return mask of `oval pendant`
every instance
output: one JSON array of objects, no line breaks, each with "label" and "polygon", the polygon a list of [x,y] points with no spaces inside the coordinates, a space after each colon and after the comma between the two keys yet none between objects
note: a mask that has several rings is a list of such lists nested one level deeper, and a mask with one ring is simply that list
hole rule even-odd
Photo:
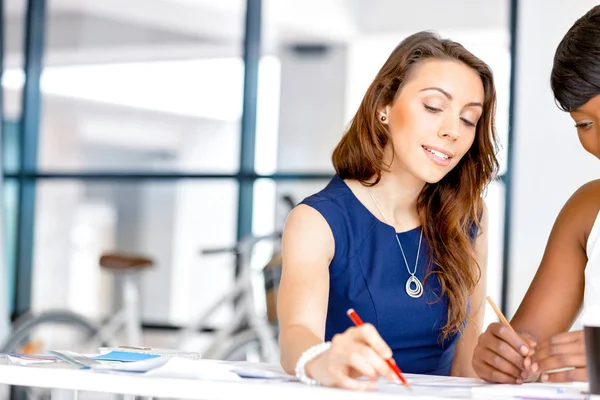
[{"label": "oval pendant", "polygon": [[[423,292],[423,288],[422,284],[418,278],[417,278],[413,275],[411,275],[408,279],[406,283],[406,291],[409,296],[413,298],[420,298]],[[412,285],[413,283],[415,287],[413,290]]]}]

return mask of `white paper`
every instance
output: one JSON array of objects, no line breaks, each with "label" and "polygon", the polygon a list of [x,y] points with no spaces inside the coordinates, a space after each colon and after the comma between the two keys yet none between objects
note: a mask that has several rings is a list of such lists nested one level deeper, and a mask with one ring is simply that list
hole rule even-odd
[{"label": "white paper", "polygon": [[250,379],[288,380],[295,379],[281,370],[274,369],[268,364],[264,365],[249,363],[232,363],[213,360],[193,360],[185,358],[175,357],[170,357],[160,365],[145,372],[145,375],[157,377],[162,377],[192,379],[199,379],[217,381],[240,381],[245,378]]},{"label": "white paper", "polygon": [[241,381],[242,379],[239,375],[232,371],[232,367],[225,364],[217,363],[204,360],[193,360],[175,357],[170,357],[166,363],[145,373],[147,376],[171,378],[199,379],[215,381]]},{"label": "white paper", "polygon": [[202,359],[201,360],[175,356],[163,356],[155,358],[133,362],[111,363],[99,363],[91,366],[92,370],[100,372],[118,372],[141,373],[148,376],[171,378],[196,379],[219,381],[239,381],[243,379],[295,380],[295,378],[285,373],[280,367],[269,364],[262,364],[243,362],[230,362]]},{"label": "white paper", "polygon": [[428,375],[406,374],[404,375],[411,386],[430,387],[439,387],[449,388],[451,387],[466,388],[470,389],[477,386],[486,385],[484,381],[478,379],[446,376]]},{"label": "white paper", "polygon": [[517,397],[521,398],[579,400],[583,400],[589,398],[584,394],[587,390],[587,384],[581,383],[565,383],[557,384],[535,383],[528,383],[521,385],[497,384],[490,384],[485,386],[473,387],[472,392],[473,398],[487,398],[491,399],[498,398],[513,398]]},{"label": "white paper", "polygon": [[588,385],[584,383],[563,383],[559,384],[547,383],[529,383],[521,385],[491,384],[478,379],[454,377],[404,374],[411,387],[411,392],[400,383],[395,384],[382,380],[378,383],[377,392],[398,394],[403,397],[434,398],[441,399],[445,398],[504,399],[529,399],[542,400],[549,399],[572,400],[581,400],[588,399],[584,393],[588,391]]},{"label": "white paper", "polygon": [[411,387],[410,391],[400,383],[391,383],[382,379],[378,383],[377,392],[396,394],[405,397],[415,397],[423,399],[436,398],[434,399],[445,398],[461,398],[459,399],[471,398],[471,390],[475,387],[487,384],[483,381],[478,379],[454,377],[430,375],[404,374]]},{"label": "white paper", "polygon": [[18,356],[6,355],[6,357],[11,364],[26,366],[32,365],[36,365],[53,363],[57,363],[59,361],[55,360],[39,359],[33,358],[22,357]]}]

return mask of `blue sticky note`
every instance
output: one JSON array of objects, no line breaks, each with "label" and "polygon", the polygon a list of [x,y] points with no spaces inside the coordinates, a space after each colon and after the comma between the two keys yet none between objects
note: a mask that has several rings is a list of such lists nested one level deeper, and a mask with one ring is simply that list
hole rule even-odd
[{"label": "blue sticky note", "polygon": [[139,361],[156,358],[161,356],[154,354],[148,354],[131,352],[119,351],[111,351],[111,352],[98,356],[93,357],[94,360],[109,361],[132,362]]}]

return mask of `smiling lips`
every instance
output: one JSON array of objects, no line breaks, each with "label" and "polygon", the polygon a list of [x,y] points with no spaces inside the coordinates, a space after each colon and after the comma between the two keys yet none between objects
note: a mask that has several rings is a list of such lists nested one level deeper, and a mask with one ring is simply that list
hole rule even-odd
[{"label": "smiling lips", "polygon": [[431,146],[427,146],[423,145],[422,147],[425,153],[431,161],[440,166],[448,166],[451,162],[452,158],[454,157],[453,153],[443,149]]}]

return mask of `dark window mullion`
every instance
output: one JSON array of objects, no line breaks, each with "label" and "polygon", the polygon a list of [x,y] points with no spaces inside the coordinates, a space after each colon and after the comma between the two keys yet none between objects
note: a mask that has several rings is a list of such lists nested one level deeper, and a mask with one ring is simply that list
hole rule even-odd
[{"label": "dark window mullion", "polygon": [[[20,139],[21,171],[36,171],[38,152],[40,117],[40,79],[42,68],[42,56],[44,48],[44,42],[46,18],[46,0],[28,0],[27,7],[25,41],[25,80],[22,99],[22,109]],[[16,272],[15,305],[14,313],[18,316],[28,311],[31,303],[31,296],[33,257],[35,205],[35,180],[24,179],[20,175],[19,194],[17,214]]]},{"label": "dark window mullion", "polygon": [[[244,74],[243,109],[241,127],[240,172],[244,174],[253,174],[255,170],[256,125],[258,87],[258,73],[260,57],[262,0],[246,0],[246,12],[244,46]],[[243,180],[239,182],[237,239],[239,239],[252,232],[253,192],[253,181]]]},{"label": "dark window mullion", "polygon": [[514,162],[513,140],[515,119],[514,116],[515,111],[516,87],[516,76],[518,25],[518,12],[519,0],[510,0],[510,59],[511,63],[510,68],[509,101],[508,118],[507,147],[507,168],[505,173],[501,177],[505,185],[504,229],[503,230],[503,258],[501,298],[501,309],[504,314],[508,314],[508,300],[510,272],[509,269],[511,252],[510,239],[512,203],[512,194],[513,190],[512,181],[512,173]]}]

